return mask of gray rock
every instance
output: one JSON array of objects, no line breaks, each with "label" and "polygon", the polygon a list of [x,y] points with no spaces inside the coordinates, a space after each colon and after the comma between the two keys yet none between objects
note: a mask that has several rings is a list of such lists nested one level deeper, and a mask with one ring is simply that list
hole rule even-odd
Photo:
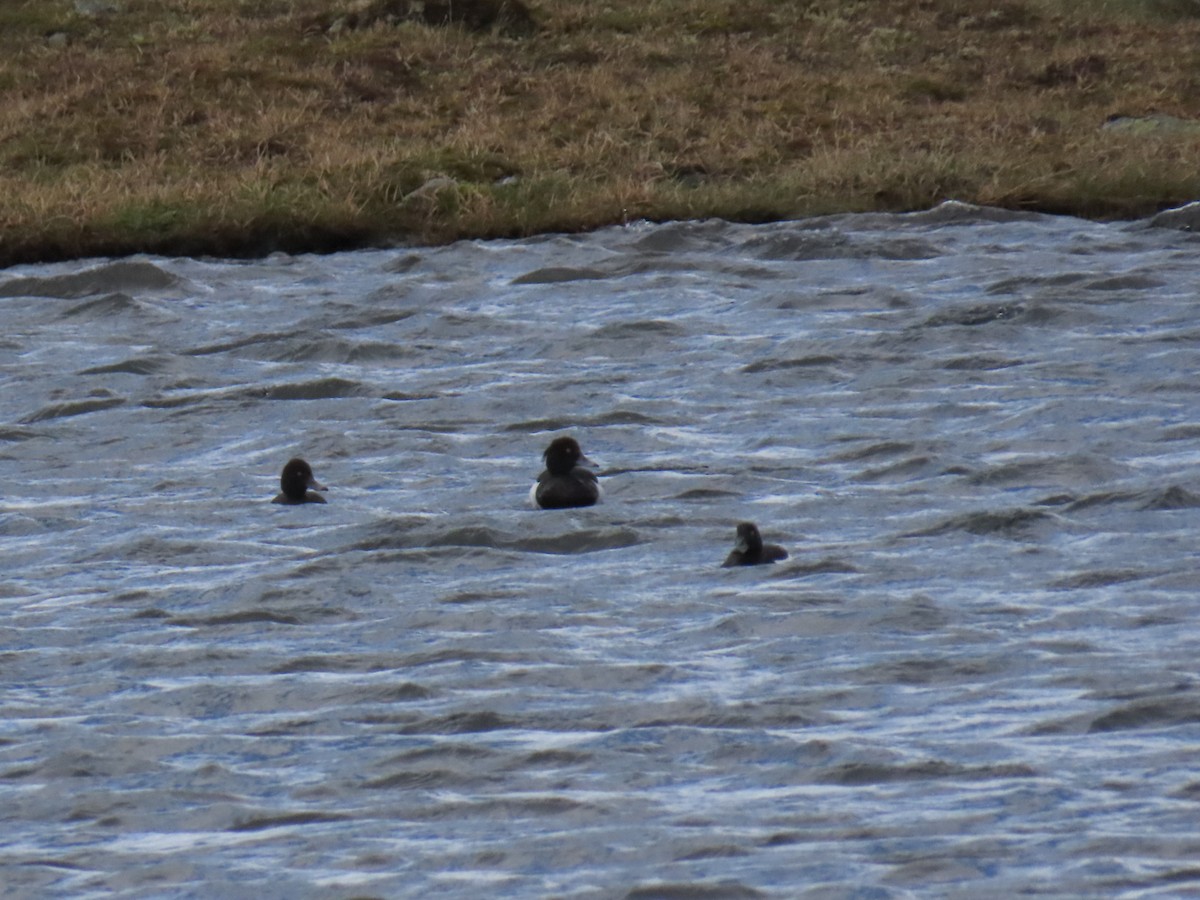
[{"label": "gray rock", "polygon": [[1163,211],[1150,218],[1148,224],[1152,227],[1159,227],[1185,231],[1200,231],[1200,202],[1193,202],[1180,207]]},{"label": "gray rock", "polygon": [[404,196],[401,202],[405,204],[416,203],[431,203],[444,191],[458,189],[458,183],[455,179],[444,176],[435,176],[430,178],[419,187]]},{"label": "gray rock", "polygon": [[1185,134],[1200,133],[1200,121],[1181,118],[1166,114],[1155,113],[1147,116],[1112,116],[1102,126],[1102,130],[1113,131],[1138,135],[1165,134]]},{"label": "gray rock", "polygon": [[93,17],[120,12],[121,8],[120,4],[111,0],[75,0],[74,5],[75,12],[82,16]]}]

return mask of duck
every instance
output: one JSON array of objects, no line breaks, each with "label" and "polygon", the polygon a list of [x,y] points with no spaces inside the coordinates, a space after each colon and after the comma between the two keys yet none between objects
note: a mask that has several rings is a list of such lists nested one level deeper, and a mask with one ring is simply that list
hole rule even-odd
[{"label": "duck", "polygon": [[595,465],[583,453],[578,442],[572,437],[560,437],[553,440],[542,454],[546,468],[539,475],[530,492],[532,502],[542,509],[559,509],[591,506],[598,502],[602,493],[596,474],[585,466]]},{"label": "duck", "polygon": [[325,503],[325,498],[314,491],[324,491],[328,489],[317,482],[310,464],[302,458],[293,458],[283,468],[280,479],[281,493],[274,498],[272,502],[284,504]]},{"label": "duck", "polygon": [[734,548],[725,559],[722,567],[728,567],[767,564],[788,558],[788,553],[782,546],[771,544],[764,544],[757,526],[750,522],[743,522],[737,525],[737,541]]}]

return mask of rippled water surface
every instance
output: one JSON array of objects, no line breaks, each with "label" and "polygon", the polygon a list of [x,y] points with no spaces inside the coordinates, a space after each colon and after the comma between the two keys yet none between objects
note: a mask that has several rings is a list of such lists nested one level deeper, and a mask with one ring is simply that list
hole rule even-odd
[{"label": "rippled water surface", "polygon": [[[634,226],[578,236],[243,262],[145,258],[16,269],[0,274],[0,673],[0,876],[7,896],[734,898],[1200,894],[1200,555],[1200,237],[1166,228],[1009,214],[951,205],[913,216],[852,216],[759,226],[707,222]],[[585,510],[532,511],[526,497],[546,443],[573,434],[599,466],[605,502]],[[275,506],[279,468],[293,454],[307,457],[329,489],[327,505]],[[777,566],[720,569],[742,519],[792,553]]]}]

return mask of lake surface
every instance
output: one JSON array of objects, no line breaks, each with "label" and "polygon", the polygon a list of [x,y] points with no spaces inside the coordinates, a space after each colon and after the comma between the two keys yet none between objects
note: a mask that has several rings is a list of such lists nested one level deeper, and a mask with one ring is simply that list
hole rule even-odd
[{"label": "lake surface", "polygon": [[[138,258],[10,269],[0,274],[0,675],[0,877],[5,897],[845,898],[1200,895],[1200,236],[1144,223],[1103,224],[948,204],[923,214],[846,216],[755,226],[715,222],[640,224],[576,236],[244,261]],[[598,466],[606,498],[592,509],[534,511],[526,496],[550,439],[573,434]],[[272,505],[284,461],[300,454],[329,488],[327,505]],[[721,569],[743,519],[792,554],[775,566]]]}]

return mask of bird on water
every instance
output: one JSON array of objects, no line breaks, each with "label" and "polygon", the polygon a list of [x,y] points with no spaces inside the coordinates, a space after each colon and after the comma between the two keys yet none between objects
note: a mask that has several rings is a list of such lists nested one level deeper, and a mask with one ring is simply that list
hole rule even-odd
[{"label": "bird on water", "polygon": [[315,491],[324,491],[328,489],[317,482],[310,464],[301,458],[293,458],[283,468],[280,479],[281,493],[274,498],[272,502],[284,504],[325,503],[325,498]]},{"label": "bird on water", "polygon": [[788,557],[788,553],[783,547],[773,544],[764,544],[758,528],[754,523],[744,522],[737,525],[737,539],[734,548],[725,559],[723,567],[743,566],[773,563]]},{"label": "bird on water", "polygon": [[600,499],[601,489],[596,474],[588,467],[594,465],[583,453],[577,441],[570,437],[559,437],[552,441],[543,454],[545,469],[539,475],[531,490],[531,498],[536,505],[544,509],[557,509],[592,506]]}]

